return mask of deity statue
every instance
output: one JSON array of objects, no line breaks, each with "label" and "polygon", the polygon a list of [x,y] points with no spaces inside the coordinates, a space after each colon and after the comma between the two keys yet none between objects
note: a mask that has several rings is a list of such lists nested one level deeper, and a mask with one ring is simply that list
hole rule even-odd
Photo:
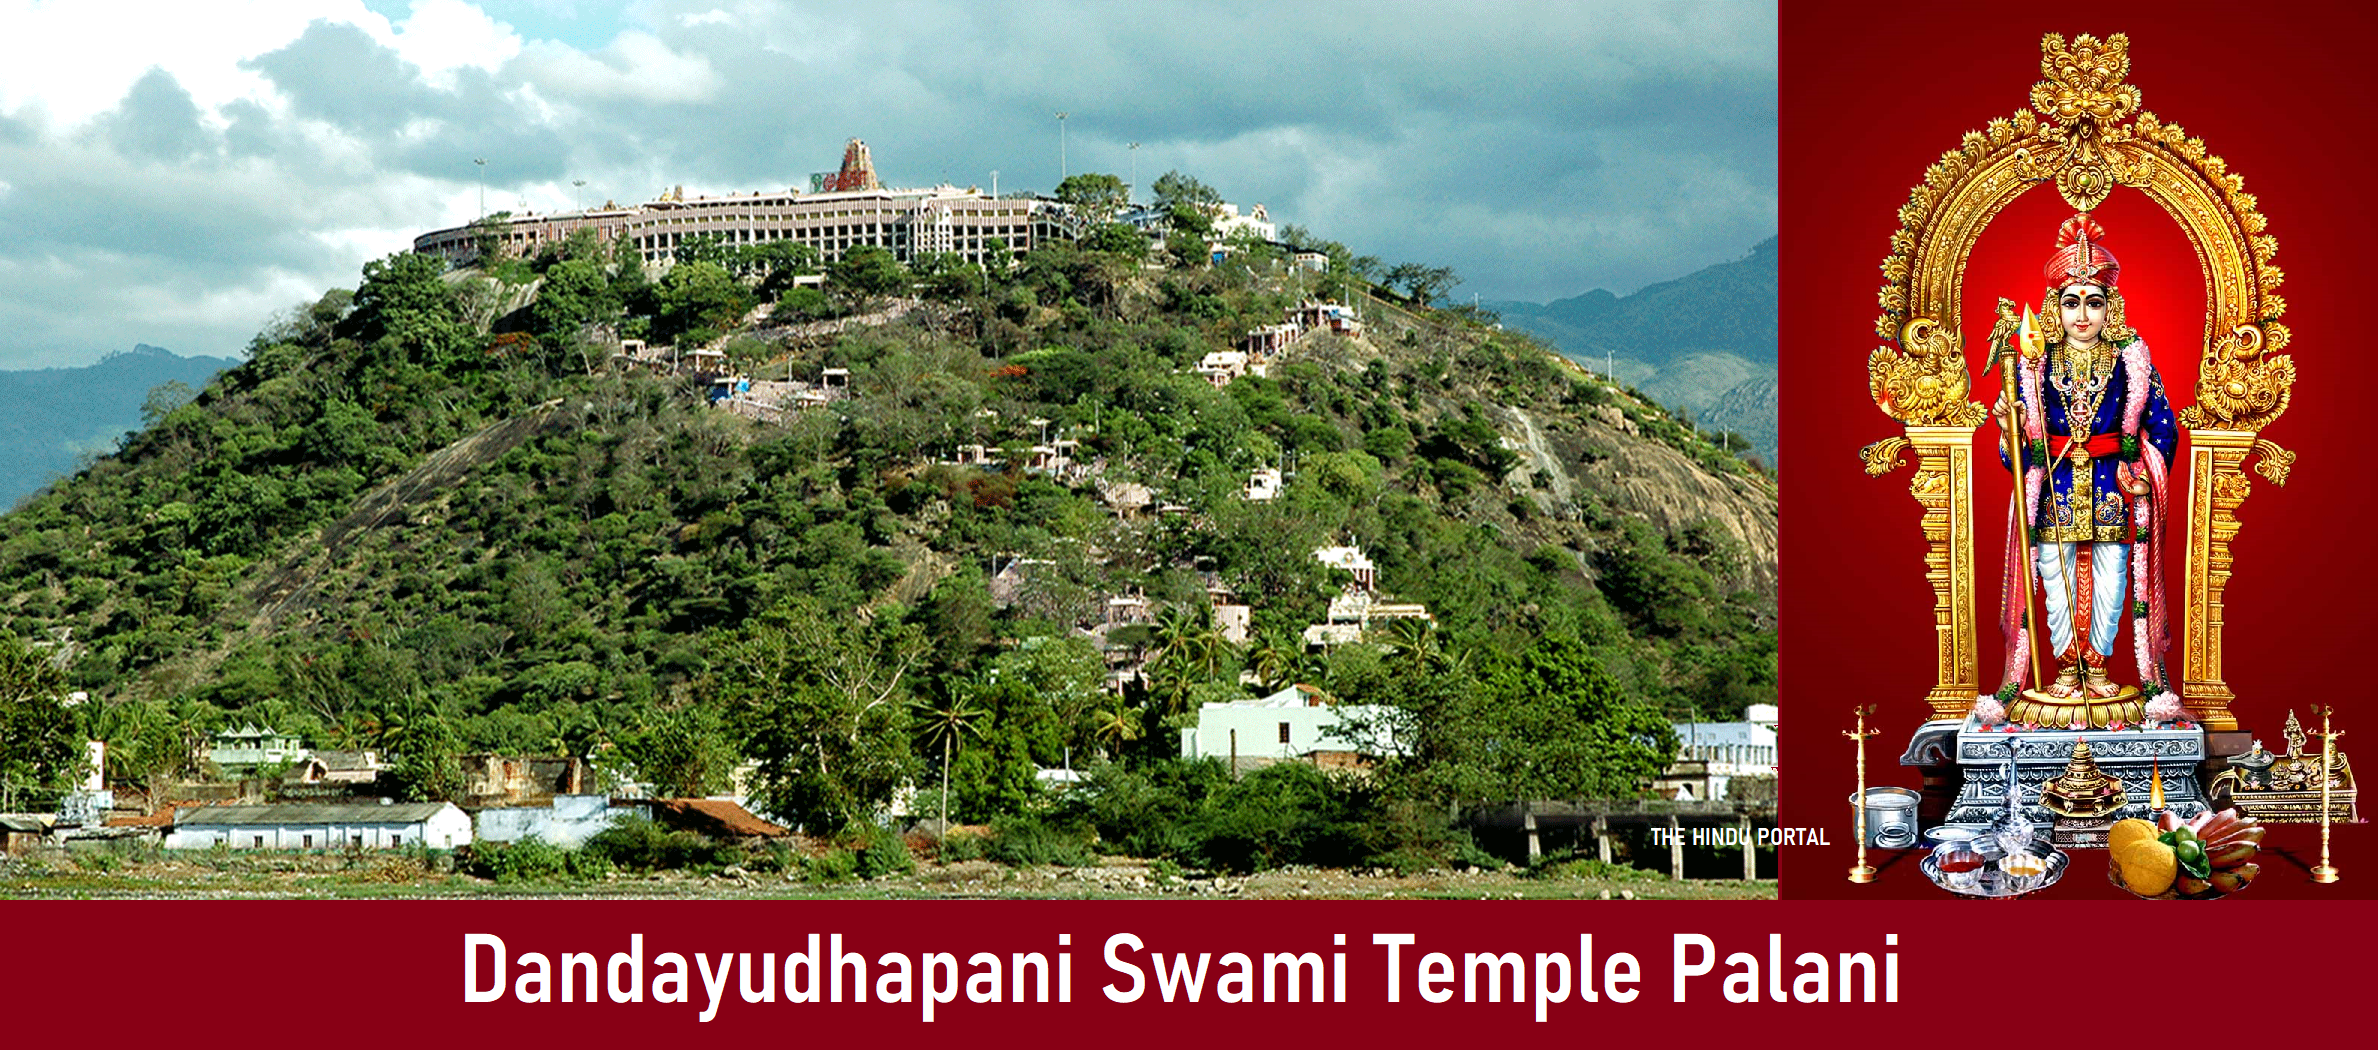
[{"label": "deity statue", "polygon": [[[2013,360],[2017,405],[2002,396],[1994,410],[2002,432],[2016,431],[2020,441],[2000,443],[2000,462],[2014,469],[2007,445],[2020,444],[2022,461],[2010,521],[2003,627],[2007,645],[2006,683],[1993,700],[2018,710],[2015,720],[2076,727],[2122,720],[2160,724],[2186,716],[2164,670],[2169,618],[2161,571],[2170,468],[2176,453],[2177,421],[2144,340],[2126,324],[2116,257],[2103,245],[2104,229],[2084,212],[2064,222],[2043,273],[2046,284],[2040,329]],[[2055,679],[2027,693],[2021,688],[2031,662],[2027,599],[2017,558],[2029,558],[2045,605],[2049,648],[2058,669]],[[2137,671],[2149,702],[2139,703],[2139,690],[2113,682],[2107,666],[2125,614],[2131,619]]]}]

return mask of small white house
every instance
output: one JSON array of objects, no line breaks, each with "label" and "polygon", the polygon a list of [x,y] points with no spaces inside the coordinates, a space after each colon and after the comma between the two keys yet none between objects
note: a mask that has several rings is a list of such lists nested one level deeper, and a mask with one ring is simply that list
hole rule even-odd
[{"label": "small white house", "polygon": [[1259,468],[1252,472],[1245,487],[1244,498],[1256,502],[1268,502],[1278,498],[1283,487],[1283,472],[1277,468]]},{"label": "small white house", "polygon": [[1678,723],[1672,726],[1678,740],[1677,758],[1655,785],[1661,795],[1682,800],[1714,800],[1732,797],[1732,781],[1739,779],[1774,778],[1778,759],[1777,738],[1773,723],[1773,705],[1755,705],[1752,717],[1764,714],[1767,720],[1729,723]]},{"label": "small white house", "polygon": [[[1328,705],[1306,686],[1290,686],[1266,697],[1201,705],[1197,726],[1180,729],[1182,758],[1236,758],[1242,769],[1284,760],[1311,760],[1327,765],[1343,764],[1335,756],[1379,756],[1401,754],[1404,749],[1381,729],[1387,709],[1373,705]],[[1347,719],[1369,722],[1369,732],[1358,730]]]},{"label": "small white house", "polygon": [[164,844],[168,849],[208,849],[219,845],[237,849],[318,850],[355,849],[389,849],[420,845],[446,849],[469,844],[473,838],[470,818],[452,803],[295,804],[189,807],[179,808]]}]

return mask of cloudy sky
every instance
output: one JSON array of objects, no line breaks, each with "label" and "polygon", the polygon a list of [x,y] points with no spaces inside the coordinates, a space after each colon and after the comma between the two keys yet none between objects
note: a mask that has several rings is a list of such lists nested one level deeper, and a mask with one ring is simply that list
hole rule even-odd
[{"label": "cloudy sky", "polygon": [[1059,179],[1059,110],[1069,169],[1113,171],[1143,184],[1174,168],[1365,254],[1457,267],[1463,298],[1548,300],[1603,286],[1621,292],[1738,256],[1776,229],[1774,9],[1768,3],[1310,4],[564,2],[560,0],[245,0],[241,4],[0,2],[0,369],[82,364],[143,341],[191,354],[235,355],[274,312],[355,281],[361,264],[477,214],[482,156],[488,209],[565,210],[578,200],[639,202],[676,183],[693,193],[782,189],[835,166],[847,138],[866,138],[888,184],[958,183],[1046,191]]}]

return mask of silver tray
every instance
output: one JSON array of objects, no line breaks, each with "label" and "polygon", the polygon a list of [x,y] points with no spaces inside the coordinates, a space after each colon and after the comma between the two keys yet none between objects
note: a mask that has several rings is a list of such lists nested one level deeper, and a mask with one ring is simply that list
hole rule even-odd
[{"label": "silver tray", "polygon": [[1935,856],[1928,853],[1921,859],[1920,868],[1925,876],[1942,889],[1960,896],[1979,899],[2013,899],[2045,889],[2057,883],[2068,867],[2070,857],[2062,851],[2036,844],[2030,852],[2045,858],[2046,870],[2036,883],[2019,887],[2014,886],[1994,862],[1982,870],[1977,877],[1974,890],[1952,888],[1939,868]]}]

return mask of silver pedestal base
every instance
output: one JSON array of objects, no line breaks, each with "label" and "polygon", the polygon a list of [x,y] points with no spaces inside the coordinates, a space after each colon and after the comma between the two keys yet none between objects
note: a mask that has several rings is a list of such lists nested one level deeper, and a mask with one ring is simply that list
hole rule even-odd
[{"label": "silver pedestal base", "polygon": [[2065,771],[2076,743],[2086,738],[2099,771],[2120,781],[2127,802],[2112,818],[2153,819],[2150,804],[2150,779],[2159,767],[2167,810],[2186,820],[2207,811],[2207,800],[2196,774],[2206,755],[2204,729],[2096,730],[2043,729],[2012,732],[1985,731],[1970,717],[1963,723],[1929,723],[1917,732],[1920,739],[1928,733],[1943,744],[1946,729],[1955,725],[1954,752],[1962,783],[1943,824],[1979,827],[1995,821],[2004,813],[2007,798],[2006,767],[2010,743],[2014,749],[2022,803],[2027,817],[2045,831],[2055,817],[2037,803],[2043,785]]}]

